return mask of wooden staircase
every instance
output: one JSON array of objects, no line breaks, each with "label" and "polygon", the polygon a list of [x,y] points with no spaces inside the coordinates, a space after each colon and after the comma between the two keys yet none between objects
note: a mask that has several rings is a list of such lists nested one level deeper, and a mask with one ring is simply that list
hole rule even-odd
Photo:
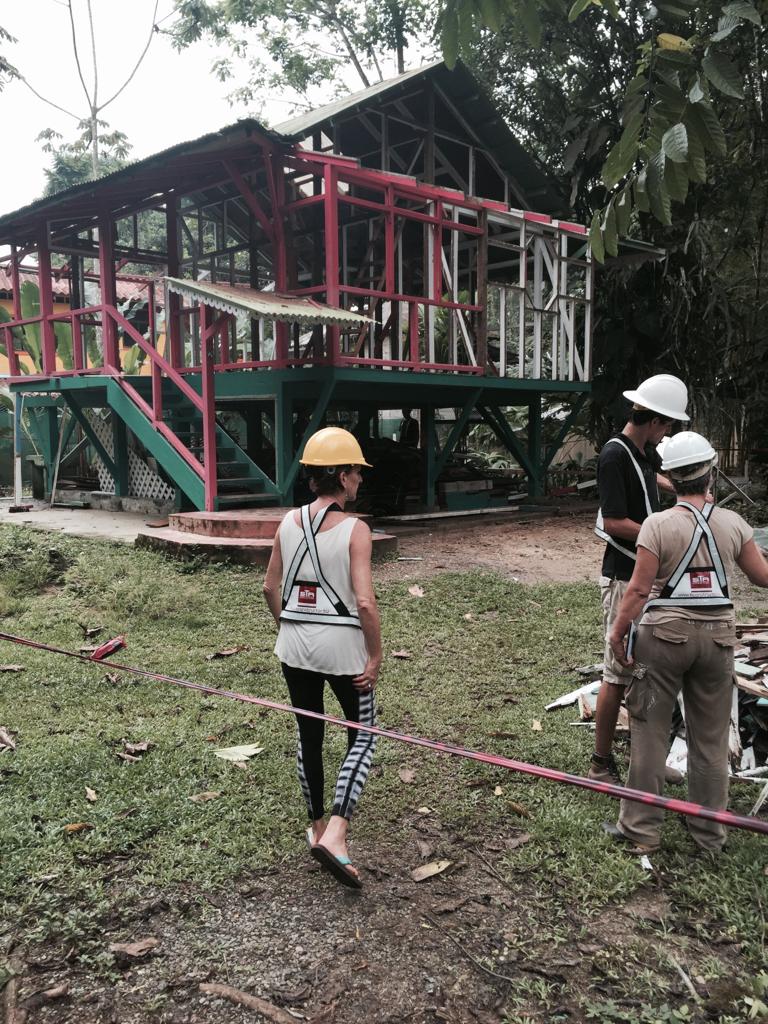
[{"label": "wooden staircase", "polygon": [[[234,508],[274,506],[278,501],[273,483],[217,419],[215,423],[217,495],[215,502],[216,511]],[[163,421],[202,466],[204,449],[203,440],[203,418],[200,411],[168,381],[163,381]],[[152,383],[150,378],[138,378],[131,382],[147,404],[151,402]],[[153,451],[158,462],[166,469],[161,452]],[[169,466],[167,472],[172,481],[176,480]],[[192,498],[194,505],[199,503]]]}]

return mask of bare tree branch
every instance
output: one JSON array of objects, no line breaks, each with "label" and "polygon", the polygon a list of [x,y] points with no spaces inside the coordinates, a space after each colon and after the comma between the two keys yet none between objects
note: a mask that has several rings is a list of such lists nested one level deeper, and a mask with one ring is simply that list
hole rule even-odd
[{"label": "bare tree branch", "polygon": [[113,96],[99,107],[100,111],[104,109],[119,96],[131,81],[135,75],[143,61],[147,53],[156,32],[156,23],[155,21],[159,4],[159,0],[155,0],[155,3],[150,30],[149,37],[145,46],[136,64],[128,77],[124,83]]},{"label": "bare tree branch", "polygon": [[97,102],[98,88],[98,63],[96,59],[96,32],[93,26],[93,11],[91,7],[91,0],[86,0],[88,7],[88,22],[91,28],[91,52],[93,56],[93,101],[90,106],[94,112],[98,110]]},{"label": "bare tree branch", "polygon": [[67,0],[67,7],[71,26],[72,42],[77,72],[84,90],[89,107],[91,106],[91,100],[82,70],[77,44],[76,34],[76,30],[72,5],[72,0]]},{"label": "bare tree branch", "polygon": [[49,105],[73,118],[79,123],[82,121],[81,117],[62,107],[38,92],[28,81],[24,76],[20,76],[20,81],[24,83],[37,98]]},{"label": "bare tree branch", "polygon": [[94,113],[98,111],[97,101],[98,83],[98,68],[96,50],[95,30],[93,20],[91,0],[87,0],[87,6],[91,37],[92,54],[94,71],[94,83],[93,100],[91,105]]}]

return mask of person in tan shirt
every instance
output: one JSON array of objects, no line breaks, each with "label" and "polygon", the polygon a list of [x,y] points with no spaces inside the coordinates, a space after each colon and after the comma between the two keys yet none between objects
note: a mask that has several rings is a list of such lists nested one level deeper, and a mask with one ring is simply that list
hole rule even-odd
[{"label": "person in tan shirt", "polygon": [[[752,528],[735,512],[713,506],[707,499],[716,455],[707,439],[688,430],[674,436],[665,447],[662,469],[668,473],[678,495],[675,507],[647,517],[637,537],[637,562],[608,639],[617,661],[634,670],[625,698],[631,721],[632,748],[627,786],[661,795],[672,714],[679,692],[683,692],[689,759],[688,789],[690,801],[716,809],[726,808],[728,792],[728,736],[732,695],[733,651],[736,642],[735,616],[729,588],[736,564],[757,586],[768,587],[768,564],[753,540]],[[618,824],[606,823],[603,829],[614,838],[631,843],[634,853],[652,853],[660,847],[663,810],[644,804],[622,800]],[[701,849],[717,852],[727,839],[723,825],[691,816],[687,821],[691,836]],[[643,612],[633,638],[633,650],[624,646],[630,627]]]}]

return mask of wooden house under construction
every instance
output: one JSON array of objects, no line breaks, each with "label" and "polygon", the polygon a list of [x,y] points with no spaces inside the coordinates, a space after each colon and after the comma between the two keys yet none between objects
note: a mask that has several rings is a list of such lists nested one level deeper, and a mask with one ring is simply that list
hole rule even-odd
[{"label": "wooden house under construction", "polygon": [[[43,453],[50,469],[69,441],[61,432],[76,423],[98,459],[102,491],[175,497],[181,507],[208,511],[292,503],[303,440],[329,420],[351,423],[362,442],[375,447],[379,412],[407,407],[420,411],[421,447],[417,454],[423,503],[434,507],[437,482],[469,421],[481,417],[526,473],[529,494],[537,494],[559,441],[542,446],[542,401],[567,393],[586,396],[590,387],[592,269],[585,228],[562,219],[562,203],[547,178],[510,132],[469,71],[435,63],[268,129],[250,119],[164,151],[97,180],[60,192],[0,218],[0,244],[10,245],[14,301],[10,320],[0,321],[0,339],[8,359],[11,389],[44,425]],[[143,274],[149,281],[143,320],[119,305],[116,275]],[[37,260],[40,311],[22,316],[18,266]],[[69,276],[69,308],[54,307],[51,260]],[[505,409],[525,409],[528,436],[512,430]],[[30,373],[25,339],[33,331],[40,339],[39,362]],[[436,411],[455,409],[447,435],[438,443]]]}]

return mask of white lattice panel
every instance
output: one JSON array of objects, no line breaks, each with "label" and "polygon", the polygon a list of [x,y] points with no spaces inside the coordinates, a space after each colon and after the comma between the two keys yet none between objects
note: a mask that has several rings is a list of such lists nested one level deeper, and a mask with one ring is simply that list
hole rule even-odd
[{"label": "white lattice panel", "polygon": [[[162,501],[172,501],[175,497],[175,491],[148,466],[129,445],[128,453],[129,465],[129,495],[135,497],[156,499]],[[112,413],[105,413],[98,410],[84,410],[92,429],[108,454],[114,459],[114,454],[111,418]],[[114,479],[100,457],[96,453],[97,469],[101,491],[108,493],[115,493]]]}]

